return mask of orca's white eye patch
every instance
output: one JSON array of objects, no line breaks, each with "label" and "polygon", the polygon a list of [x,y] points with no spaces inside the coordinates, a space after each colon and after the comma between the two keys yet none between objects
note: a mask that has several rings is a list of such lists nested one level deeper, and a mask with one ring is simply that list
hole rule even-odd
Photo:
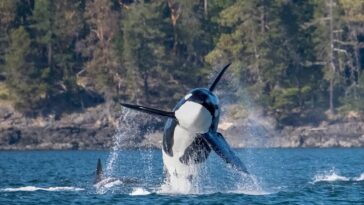
[{"label": "orca's white eye patch", "polygon": [[192,95],[192,93],[187,94],[184,98],[186,100],[188,100]]}]

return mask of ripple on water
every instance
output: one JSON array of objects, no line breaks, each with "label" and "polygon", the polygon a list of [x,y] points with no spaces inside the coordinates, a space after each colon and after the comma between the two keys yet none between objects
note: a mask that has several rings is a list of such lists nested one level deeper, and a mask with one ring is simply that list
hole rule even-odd
[{"label": "ripple on water", "polygon": [[10,188],[6,188],[0,189],[1,192],[26,192],[43,191],[48,191],[52,192],[63,191],[83,191],[86,189],[82,188],[69,186],[59,187],[44,187],[28,186],[24,186],[22,187]]}]

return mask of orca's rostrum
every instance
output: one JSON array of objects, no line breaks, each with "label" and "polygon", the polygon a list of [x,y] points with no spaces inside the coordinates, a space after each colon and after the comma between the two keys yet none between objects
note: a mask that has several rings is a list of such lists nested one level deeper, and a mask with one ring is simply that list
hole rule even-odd
[{"label": "orca's rostrum", "polygon": [[225,162],[235,169],[244,173],[248,173],[246,168],[239,158],[236,156],[221,133],[217,132],[220,114],[220,110],[218,97],[213,92],[213,91],[230,64],[226,64],[209,88],[197,88],[192,90],[182,99],[176,105],[172,112],[164,111],[137,105],[121,103],[122,106],[147,113],[168,117],[168,119],[165,125],[163,140],[163,161],[169,176],[173,176],[191,178],[191,171],[186,171],[191,166],[200,164],[206,160],[213,149]]}]

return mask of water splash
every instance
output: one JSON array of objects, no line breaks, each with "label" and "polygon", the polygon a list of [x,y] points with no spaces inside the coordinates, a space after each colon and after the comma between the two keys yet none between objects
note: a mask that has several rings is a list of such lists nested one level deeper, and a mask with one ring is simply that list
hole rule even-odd
[{"label": "water splash", "polygon": [[[151,138],[149,137],[147,137],[144,143],[144,148],[140,148],[139,150],[141,154],[141,157],[146,167],[147,168],[143,169],[145,178],[145,182],[144,184],[149,187],[153,182],[153,177],[154,179],[153,172],[153,167],[154,169],[153,162],[153,154],[152,149]],[[148,127],[146,131],[146,135],[148,135],[152,133],[153,131],[152,129]]]},{"label": "water splash", "polygon": [[[165,179],[163,183],[158,191],[158,193],[163,194],[196,194],[200,193],[199,179],[201,167],[203,165],[197,164],[193,164],[195,165],[184,165],[184,167],[178,169],[180,170],[179,175],[172,174],[165,177]],[[180,171],[183,170],[183,172]]]},{"label": "water splash", "polygon": [[113,191],[117,187],[125,185],[122,180],[119,172],[122,167],[126,165],[120,158],[125,147],[126,148],[135,148],[141,145],[145,146],[139,149],[140,159],[144,164],[144,168],[137,171],[139,173],[143,173],[143,180],[141,180],[145,186],[149,186],[152,182],[153,177],[152,148],[150,138],[143,137],[153,132],[153,128],[145,126],[145,122],[150,121],[153,119],[158,121],[158,119],[152,118],[148,115],[141,113],[122,107],[121,109],[121,113],[113,140],[113,146],[107,160],[104,176],[106,178],[99,183],[95,185],[97,193],[101,194],[105,193],[110,190]]},{"label": "water splash", "polygon": [[354,177],[353,180],[356,181],[364,181],[364,173],[360,173],[362,174],[358,177]]},{"label": "water splash", "polygon": [[121,113],[116,130],[116,133],[113,138],[114,146],[113,144],[112,150],[109,156],[107,161],[107,165],[105,173],[105,176],[112,176],[115,174],[114,171],[118,161],[119,157],[119,152],[122,147],[123,143],[124,145],[128,139],[135,137],[139,134],[139,130],[136,126],[134,122],[135,122],[135,112],[128,110],[130,109],[122,108]]},{"label": "water splash", "polygon": [[254,175],[250,174],[251,175],[241,174],[240,181],[237,185],[237,189],[233,191],[232,192],[232,193],[236,193],[250,195],[266,195],[271,194],[274,192],[270,192],[264,189],[261,185],[261,183],[258,178]]},{"label": "water splash", "polygon": [[337,174],[335,170],[333,169],[327,172],[316,174],[313,178],[313,183],[324,182],[328,182],[345,181],[350,181],[350,178]]},{"label": "water splash", "polygon": [[106,164],[106,168],[104,174],[104,179],[98,183],[94,185],[98,194],[103,194],[112,189],[123,184],[120,180],[117,179],[118,173],[116,173],[117,168],[121,166],[119,163],[120,151],[124,146],[130,146],[134,141],[140,137],[140,130],[136,122],[135,124],[136,118],[136,113],[126,108],[122,108],[120,117],[118,121],[118,126],[117,126],[115,135],[113,137],[113,146],[110,153]]},{"label": "water splash", "polygon": [[141,187],[137,187],[133,189],[133,191],[128,195],[135,196],[148,195],[152,193],[148,191]]},{"label": "water splash", "polygon": [[106,177],[106,178],[95,184],[94,185],[94,186],[98,192],[99,193],[105,193],[107,190],[116,186],[122,185],[124,184],[121,180],[114,178],[110,177]]}]

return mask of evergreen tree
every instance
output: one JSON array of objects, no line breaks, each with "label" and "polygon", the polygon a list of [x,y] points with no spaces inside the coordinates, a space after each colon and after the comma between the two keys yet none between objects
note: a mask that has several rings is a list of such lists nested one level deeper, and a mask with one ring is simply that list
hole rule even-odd
[{"label": "evergreen tree", "polygon": [[149,96],[153,86],[151,81],[156,79],[161,86],[163,83],[163,68],[167,65],[164,61],[166,56],[165,49],[162,43],[164,35],[161,31],[163,24],[161,13],[158,12],[161,6],[160,2],[156,1],[156,2],[145,3],[143,2],[131,4],[128,10],[124,12],[123,18],[121,22],[122,34],[122,42],[120,50],[123,57],[122,60],[123,64],[126,69],[126,73],[128,93],[131,93],[132,100],[142,100],[151,104]]},{"label": "evergreen tree", "polygon": [[5,0],[0,2],[0,75],[3,74],[4,70],[3,66],[5,62],[5,56],[9,47],[9,32],[10,30],[13,26],[14,21],[16,17],[17,1],[13,0]]},{"label": "evergreen tree", "polygon": [[106,0],[92,0],[86,2],[86,5],[84,15],[87,25],[88,33],[84,40],[79,42],[78,49],[86,60],[83,71],[81,72],[84,77],[85,75],[88,86],[97,90],[104,94],[109,100],[115,95],[117,86],[114,85],[120,84],[120,65],[116,55],[115,42],[115,38],[119,31],[117,23],[119,18],[119,12],[115,9],[112,1]]},{"label": "evergreen tree", "polygon": [[225,31],[220,37],[215,48],[210,54],[206,56],[206,60],[211,64],[220,59],[231,59],[237,75],[241,81],[242,89],[248,88],[254,99],[282,120],[289,114],[295,113],[301,115],[310,105],[313,106],[314,96],[321,94],[314,91],[318,86],[317,81],[320,77],[320,72],[317,72],[312,65],[306,65],[305,62],[312,61],[313,57],[310,53],[312,50],[312,39],[310,36],[311,30],[302,29],[303,24],[313,18],[313,9],[311,4],[307,2],[295,3],[292,1],[237,1],[220,13],[219,24],[223,27]]},{"label": "evergreen tree", "polygon": [[73,92],[77,90],[75,74],[79,70],[75,68],[79,64],[77,56],[74,51],[75,47],[75,40],[80,34],[82,27],[81,23],[82,23],[81,13],[78,8],[82,1],[71,1],[36,0],[33,13],[33,17],[34,23],[32,24],[33,32],[36,42],[35,46],[38,53],[35,60],[38,68],[43,70],[43,78],[47,80],[48,89],[47,94],[52,95],[56,95],[61,92]]},{"label": "evergreen tree", "polygon": [[36,68],[32,62],[32,53],[30,36],[23,26],[19,27],[11,32],[10,41],[10,48],[8,53],[5,58],[5,66],[8,78],[6,82],[12,94],[16,104],[16,107],[27,112],[32,110],[38,108],[40,102],[45,98],[46,94],[46,89],[47,85],[43,79],[38,77],[42,75],[42,72]]}]

